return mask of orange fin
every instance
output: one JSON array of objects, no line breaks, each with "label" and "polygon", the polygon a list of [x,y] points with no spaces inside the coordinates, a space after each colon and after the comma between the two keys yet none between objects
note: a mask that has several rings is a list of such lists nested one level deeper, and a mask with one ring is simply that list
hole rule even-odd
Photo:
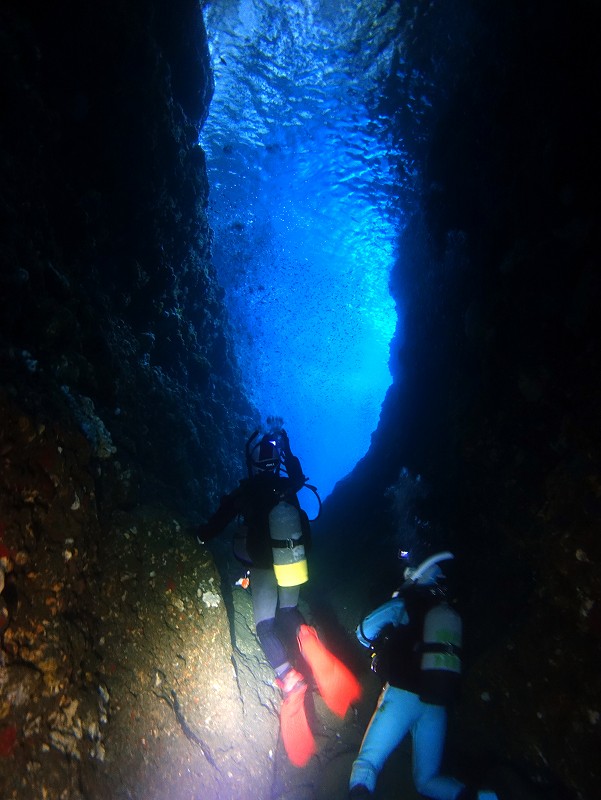
[{"label": "orange fin", "polygon": [[325,647],[319,639],[315,629],[307,625],[301,625],[298,636],[299,646],[303,657],[310,666],[318,688],[325,702],[332,711],[340,717],[344,717],[350,705],[360,699],[362,692],[360,683],[345,665]]},{"label": "orange fin", "polygon": [[280,717],[282,738],[287,755],[292,764],[298,767],[304,767],[316,751],[315,741],[307,720],[304,703],[307,685],[303,683],[299,688],[294,690],[284,698],[281,706]]}]

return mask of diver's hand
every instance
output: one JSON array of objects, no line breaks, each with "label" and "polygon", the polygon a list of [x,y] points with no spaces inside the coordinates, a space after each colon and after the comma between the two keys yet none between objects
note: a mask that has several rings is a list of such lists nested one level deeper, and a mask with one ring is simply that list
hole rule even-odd
[{"label": "diver's hand", "polygon": [[217,535],[213,529],[211,525],[205,523],[198,526],[196,536],[197,540],[201,545],[205,545],[206,543]]},{"label": "diver's hand", "polygon": [[279,433],[280,448],[285,457],[291,455],[291,452],[289,440],[287,432],[283,429]]}]

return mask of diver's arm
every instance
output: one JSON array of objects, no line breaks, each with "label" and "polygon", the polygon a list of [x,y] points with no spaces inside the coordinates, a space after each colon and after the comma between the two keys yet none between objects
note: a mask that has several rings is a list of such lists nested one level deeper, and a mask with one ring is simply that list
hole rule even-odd
[{"label": "diver's arm", "polygon": [[361,622],[356,631],[357,638],[364,647],[370,647],[384,628],[389,625],[396,627],[408,623],[408,617],[403,600],[398,598],[394,598],[379,607],[370,614]]},{"label": "diver's arm", "polygon": [[241,486],[230,493],[222,497],[219,508],[211,516],[206,523],[202,524],[199,528],[198,535],[199,540],[203,543],[207,542],[219,535],[227,526],[242,510],[244,493]]},{"label": "diver's arm", "polygon": [[292,488],[296,493],[304,486],[306,478],[305,477],[299,459],[292,454],[288,437],[287,432],[283,429],[280,433],[280,444],[283,463]]},{"label": "diver's arm", "polygon": [[291,455],[286,458],[284,464],[290,483],[295,493],[301,490],[305,484],[306,479],[302,470],[299,459],[295,456]]}]

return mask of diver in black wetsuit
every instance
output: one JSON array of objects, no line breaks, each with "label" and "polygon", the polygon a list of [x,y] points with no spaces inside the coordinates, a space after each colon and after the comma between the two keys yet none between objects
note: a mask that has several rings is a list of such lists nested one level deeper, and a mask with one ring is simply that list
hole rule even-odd
[{"label": "diver in black wetsuit", "polygon": [[301,585],[308,580],[306,552],[310,542],[310,523],[298,501],[297,494],[306,481],[298,458],[292,454],[288,437],[279,418],[271,418],[269,432],[261,436],[257,430],[247,442],[246,453],[249,477],[240,481],[239,486],[223,498],[218,509],[200,529],[199,538],[203,543],[218,535],[236,516],[243,519],[243,537],[237,537],[236,556],[249,567],[255,626],[263,650],[276,675],[276,682],[284,695],[280,715],[283,742],[291,762],[297,766],[304,766],[315,752],[315,742],[307,721],[304,705],[307,683],[304,676],[291,664],[300,650],[326,703],[337,714],[344,716],[350,704],[360,697],[360,686],[345,666],[323,646],[313,628],[307,625],[297,606]]}]

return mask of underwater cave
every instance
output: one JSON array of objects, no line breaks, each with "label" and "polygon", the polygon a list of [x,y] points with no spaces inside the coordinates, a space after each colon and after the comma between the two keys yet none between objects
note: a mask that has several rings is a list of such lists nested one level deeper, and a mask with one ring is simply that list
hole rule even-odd
[{"label": "underwater cave", "polygon": [[[449,550],[448,584],[464,626],[461,693],[449,712],[444,769],[467,785],[493,787],[501,800],[591,800],[599,796],[601,609],[601,424],[597,187],[599,183],[598,32],[592,3],[522,1],[270,0],[107,0],[101,7],[64,0],[59,9],[37,0],[4,0],[0,9],[0,220],[0,795],[5,799],[346,800],[352,767],[382,687],[354,630],[402,583],[404,567]],[[313,520],[308,582],[301,587],[299,609],[321,638],[360,681],[363,696],[340,718],[311,683],[305,700],[316,753],[300,769],[288,760],[280,726],[281,695],[253,620],[253,583],[232,550],[238,524],[206,543],[200,528],[247,474],[245,443],[270,415],[282,416],[294,452],[320,497],[303,488],[298,500]],[[405,740],[385,763],[374,800],[419,797],[412,780],[410,741]]]}]

